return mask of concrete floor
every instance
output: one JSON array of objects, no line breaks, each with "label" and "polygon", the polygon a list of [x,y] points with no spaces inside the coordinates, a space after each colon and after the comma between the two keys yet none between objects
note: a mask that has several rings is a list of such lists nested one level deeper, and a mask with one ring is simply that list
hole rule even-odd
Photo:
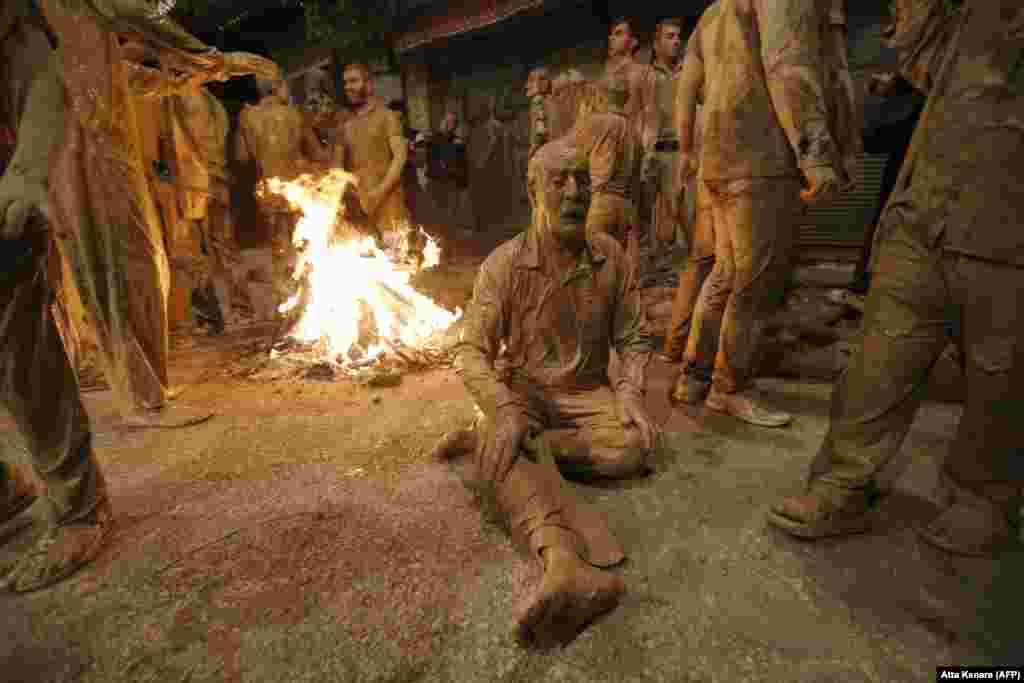
[{"label": "concrete floor", "polygon": [[[808,545],[765,528],[764,512],[779,495],[795,490],[827,427],[829,384],[763,380],[766,398],[798,415],[791,428],[774,431],[739,425],[726,418],[669,409],[665,396],[672,376],[668,366],[652,366],[649,406],[666,430],[655,473],[640,481],[578,490],[603,511],[631,557],[621,571],[630,590],[623,604],[562,651],[538,655],[518,648],[511,634],[513,607],[528,596],[539,569],[513,548],[464,486],[458,470],[428,461],[423,454],[442,432],[469,419],[472,405],[450,369],[409,376],[398,387],[373,389],[342,382],[246,382],[224,376],[224,363],[251,346],[257,328],[174,353],[174,381],[192,384],[176,411],[213,407],[219,414],[209,423],[185,430],[117,431],[111,397],[103,392],[87,395],[100,459],[108,478],[119,521],[114,543],[95,565],[56,589],[25,597],[1,597],[0,676],[4,681],[389,681],[752,681],[851,682],[932,681],[936,665],[982,661],[1024,651],[1019,628],[1021,557],[1014,554],[1000,561],[949,559],[919,544],[909,525],[928,516],[936,469],[961,411],[955,404],[926,403],[890,476],[902,472],[872,534]],[[0,564],[8,563],[34,539],[39,527],[18,535],[0,551]],[[12,425],[5,421],[0,448],[21,453]]]}]

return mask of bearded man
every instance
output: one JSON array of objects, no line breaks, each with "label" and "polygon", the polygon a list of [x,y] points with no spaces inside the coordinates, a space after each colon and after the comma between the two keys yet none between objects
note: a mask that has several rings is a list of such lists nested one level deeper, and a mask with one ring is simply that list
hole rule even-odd
[{"label": "bearded man", "polygon": [[385,242],[395,246],[404,240],[409,246],[420,246],[409,254],[414,260],[422,257],[422,246],[417,238],[417,228],[412,224],[401,183],[401,178],[408,154],[408,146],[400,116],[388,108],[383,100],[373,95],[373,84],[369,67],[364,64],[354,63],[346,66],[343,75],[345,92],[349,107],[349,117],[340,125],[333,160],[358,178],[357,194],[370,226],[376,228]]}]

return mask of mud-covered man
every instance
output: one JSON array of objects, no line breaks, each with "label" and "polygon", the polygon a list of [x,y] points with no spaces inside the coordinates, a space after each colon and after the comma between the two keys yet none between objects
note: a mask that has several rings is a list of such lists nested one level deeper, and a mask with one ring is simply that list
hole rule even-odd
[{"label": "mud-covered man", "polygon": [[[290,104],[288,83],[282,78],[256,80],[262,97],[257,104],[245,107],[241,112],[235,140],[235,152],[241,162],[255,161],[260,177],[264,181],[271,178],[291,179],[308,167],[304,162],[326,160],[328,153],[301,112]],[[270,226],[271,238],[273,281],[277,303],[282,303],[294,293],[296,280],[292,277],[298,253],[292,239],[298,215],[282,196],[259,190],[258,195],[262,209]]]},{"label": "mud-covered man", "polygon": [[587,234],[589,239],[598,234],[612,235],[626,251],[627,260],[635,275],[639,264],[638,218],[634,202],[639,193],[642,153],[640,137],[625,112],[629,97],[628,83],[624,75],[601,79],[597,86],[598,93],[594,112],[578,123],[569,134],[568,143],[579,150],[587,160],[590,176],[591,201],[587,216]]},{"label": "mud-covered man", "polygon": [[[714,216],[716,236],[715,266],[702,288],[696,309],[706,327],[689,347],[681,381],[694,384],[689,394],[698,400],[706,394],[705,406],[755,425],[775,428],[790,423],[791,415],[764,407],[755,394],[754,379],[764,315],[780,294],[788,271],[796,228],[805,202],[821,201],[834,196],[845,182],[845,159],[833,121],[854,119],[850,111],[838,116],[839,107],[851,108],[852,103],[834,97],[831,65],[838,59],[822,59],[836,50],[845,50],[845,39],[834,30],[830,4],[809,0],[719,0],[718,16],[710,30],[714,53],[703,56],[705,107],[700,172]],[[685,99],[676,105],[693,111],[696,104]],[[697,97],[698,90],[691,88],[689,98]]]},{"label": "mud-covered man", "polygon": [[[481,267],[456,349],[456,369],[483,415],[473,431],[450,433],[436,454],[449,457],[454,451],[475,451],[478,481],[495,496],[515,538],[530,549],[544,565],[544,577],[536,595],[519,617],[520,635],[526,642],[565,642],[595,615],[614,607],[624,587],[617,577],[594,568],[616,565],[624,556],[600,517],[587,510],[564,485],[558,470],[582,477],[631,477],[643,472],[657,432],[644,407],[645,370],[651,354],[650,339],[625,256],[613,238],[602,233],[587,241],[586,218],[589,200],[589,175],[583,155],[562,140],[543,145],[530,162],[528,182],[534,214],[530,229],[496,249]],[[614,348],[621,369],[612,387],[608,375],[609,357]]]},{"label": "mud-covered man", "polygon": [[679,231],[683,226],[683,187],[679,182],[677,168],[679,157],[679,140],[674,118],[676,88],[681,66],[679,60],[682,25],[680,19],[666,19],[656,25],[653,45],[654,59],[650,69],[645,70],[644,106],[647,110],[641,113],[642,137],[645,148],[644,157],[644,176],[652,191],[653,205],[650,210],[653,236],[657,242],[667,245],[675,244],[682,236]]},{"label": "mud-covered man", "polygon": [[199,289],[210,291],[218,305],[211,331],[215,333],[223,332],[225,321],[231,316],[231,272],[240,260],[230,213],[230,196],[227,172],[227,140],[229,132],[228,114],[218,99],[205,88],[196,87],[191,91],[170,98],[168,105],[172,118],[182,215],[173,242],[179,248],[170,254],[172,267],[186,277],[188,291]]},{"label": "mud-covered man", "polygon": [[396,247],[403,242],[412,247],[408,256],[416,260],[422,258],[422,245],[417,236],[417,229],[411,222],[401,182],[401,178],[408,154],[408,142],[405,137],[401,117],[387,107],[384,101],[373,94],[373,83],[369,67],[360,63],[353,63],[346,66],[343,73],[344,87],[349,109],[347,119],[339,126],[333,160],[358,178],[357,194],[369,226],[378,231],[385,244]]},{"label": "mud-covered man", "polygon": [[[93,450],[91,426],[82,402],[73,362],[73,335],[62,303],[65,283],[59,282],[60,254],[69,260],[75,286],[95,328],[109,383],[127,404],[146,398],[160,406],[166,399],[166,311],[167,263],[159,227],[139,153],[131,93],[171,94],[197,81],[222,80],[247,71],[238,58],[212,51],[176,26],[154,4],[136,0],[109,0],[102,3],[41,1],[42,14],[58,45],[52,55],[33,54],[36,74],[19,69],[17,79],[0,84],[17,132],[17,148],[0,185],[0,247],[5,261],[0,279],[0,397],[24,437],[38,476],[45,482],[53,527],[21,559],[4,581],[11,590],[25,593],[55,584],[95,558],[109,536],[112,514],[106,487]],[[0,464],[0,525],[9,521],[37,498],[35,488],[13,466]],[[126,34],[147,42],[163,69],[126,61],[120,38]],[[0,35],[9,40],[12,17],[8,2],[0,12]],[[37,26],[29,44],[38,47],[44,39]]]},{"label": "mud-covered man", "polygon": [[1024,233],[1019,226],[1024,207],[1024,166],[1019,162],[1024,152],[1024,8],[1017,0],[897,0],[888,36],[899,57],[901,75],[929,97],[879,228],[874,278],[866,302],[863,336],[833,394],[830,428],[811,470],[806,493],[779,501],[768,521],[796,536],[816,538],[866,530],[870,490],[879,488],[877,475],[901,448],[923,398],[930,372],[952,335],[963,359],[967,396],[956,434],[940,472],[940,513],[918,532],[928,544],[958,555],[990,554],[1009,542],[1020,519],[1020,498],[1024,490],[1024,421],[1020,420],[1024,394]]}]

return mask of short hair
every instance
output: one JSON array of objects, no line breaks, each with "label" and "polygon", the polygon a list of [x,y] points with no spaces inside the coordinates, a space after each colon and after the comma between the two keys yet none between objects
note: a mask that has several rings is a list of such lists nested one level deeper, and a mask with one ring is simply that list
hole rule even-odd
[{"label": "short hair", "polygon": [[631,35],[635,36],[634,21],[628,17],[624,16],[621,16],[614,18],[609,27],[609,32],[614,31],[615,28],[624,23],[628,28]]},{"label": "short hair", "polygon": [[667,18],[660,21],[656,24],[655,31],[655,39],[660,38],[662,32],[665,28],[672,27],[677,29],[682,33],[682,20],[679,18],[672,17],[674,18]]},{"label": "short hair", "polygon": [[368,81],[371,80],[371,72],[369,67],[367,64],[360,62],[354,62],[346,65],[343,71],[360,71],[364,79]]}]

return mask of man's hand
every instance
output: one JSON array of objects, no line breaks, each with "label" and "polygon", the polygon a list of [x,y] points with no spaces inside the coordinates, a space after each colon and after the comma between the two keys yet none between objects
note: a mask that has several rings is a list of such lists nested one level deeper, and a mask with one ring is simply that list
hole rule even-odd
[{"label": "man's hand", "polygon": [[33,216],[41,217],[47,222],[51,220],[52,213],[48,191],[42,183],[29,181],[20,175],[9,172],[0,180],[0,240],[17,240],[24,236],[25,230]]},{"label": "man's hand", "polygon": [[361,194],[361,201],[364,210],[368,216],[373,216],[379,207],[383,200],[383,196],[378,187]]},{"label": "man's hand", "polygon": [[626,427],[634,426],[641,432],[645,450],[652,450],[655,446],[657,439],[658,429],[651,420],[639,396],[619,396],[617,403],[617,412],[621,423]]},{"label": "man's hand", "polygon": [[834,198],[839,192],[841,184],[838,174],[831,166],[819,166],[806,169],[804,173],[809,187],[801,192],[801,199],[806,203],[820,203]]},{"label": "man's hand", "polygon": [[697,172],[697,168],[696,161],[690,151],[680,151],[679,155],[677,171],[678,177],[678,187],[685,188],[688,179]]},{"label": "man's hand", "polygon": [[892,72],[875,73],[870,79],[868,85],[868,90],[869,94],[879,97],[887,97],[893,92],[898,81],[897,74]]},{"label": "man's hand", "polygon": [[529,434],[529,422],[524,411],[517,406],[510,405],[499,408],[493,420],[481,465],[481,474],[487,482],[502,483],[508,475]]}]

